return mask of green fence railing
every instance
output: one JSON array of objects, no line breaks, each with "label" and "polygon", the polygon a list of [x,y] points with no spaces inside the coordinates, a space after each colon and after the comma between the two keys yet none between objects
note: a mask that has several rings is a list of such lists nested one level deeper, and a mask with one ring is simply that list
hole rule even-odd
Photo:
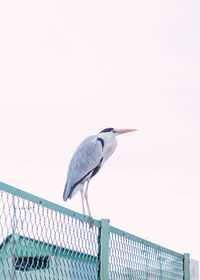
[{"label": "green fence railing", "polygon": [[150,242],[113,227],[109,225],[109,220],[105,219],[99,221],[95,219],[92,229],[90,226],[90,222],[89,218],[80,214],[0,182],[0,279],[10,280],[17,279],[40,279],[95,280],[99,279],[106,280],[122,280],[126,279],[147,280],[159,279],[168,280],[189,280],[189,254],[181,254]]}]

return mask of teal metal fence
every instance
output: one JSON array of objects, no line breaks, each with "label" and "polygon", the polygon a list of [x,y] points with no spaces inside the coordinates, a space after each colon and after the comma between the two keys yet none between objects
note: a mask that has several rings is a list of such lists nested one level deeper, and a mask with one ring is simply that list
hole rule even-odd
[{"label": "teal metal fence", "polygon": [[109,220],[105,219],[101,220],[94,220],[94,224],[91,229],[89,218],[70,210],[0,182],[0,279],[42,279],[95,280],[99,279],[106,280],[120,280],[129,279],[144,280],[150,279],[177,280],[190,280],[189,263],[189,254],[181,254],[150,242],[113,227],[109,225]]}]

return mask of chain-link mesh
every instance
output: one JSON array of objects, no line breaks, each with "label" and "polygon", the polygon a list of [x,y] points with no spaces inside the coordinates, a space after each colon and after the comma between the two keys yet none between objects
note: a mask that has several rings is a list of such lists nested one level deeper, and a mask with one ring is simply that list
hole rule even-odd
[{"label": "chain-link mesh", "polygon": [[99,257],[98,259],[99,245],[99,228],[94,225],[91,229],[88,223],[84,222],[72,217],[30,201],[0,190],[0,279],[74,279],[89,280],[98,279]]},{"label": "chain-link mesh", "polygon": [[112,232],[112,228],[111,228],[109,244],[110,251],[109,260],[109,280],[121,280],[125,279],[144,280],[150,279],[177,280],[183,280],[183,259],[181,255],[179,257],[169,253],[163,251],[153,246],[148,245],[138,238],[137,237],[138,241],[133,238],[124,236],[118,233]]},{"label": "chain-link mesh", "polygon": [[[112,227],[107,224],[108,228],[107,234],[108,238],[104,240],[102,235],[103,225],[100,221],[95,220],[93,227],[90,228],[89,219],[79,214],[16,189],[2,183],[0,183],[0,279],[5,280],[24,279],[55,279],[78,280],[121,280],[125,279],[150,280],[156,279],[171,280],[182,280],[184,272],[183,261],[183,255],[177,253],[131,235],[120,230]],[[104,276],[103,269],[103,265],[107,267],[108,275]],[[100,242],[104,242],[103,246]],[[106,256],[109,256],[106,261]]]}]

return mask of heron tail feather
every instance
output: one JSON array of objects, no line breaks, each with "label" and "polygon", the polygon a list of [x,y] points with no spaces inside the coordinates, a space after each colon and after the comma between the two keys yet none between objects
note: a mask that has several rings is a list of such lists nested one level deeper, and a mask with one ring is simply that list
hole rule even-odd
[{"label": "heron tail feather", "polygon": [[66,201],[69,197],[70,193],[70,189],[68,185],[68,180],[65,185],[65,188],[63,194],[63,200]]}]

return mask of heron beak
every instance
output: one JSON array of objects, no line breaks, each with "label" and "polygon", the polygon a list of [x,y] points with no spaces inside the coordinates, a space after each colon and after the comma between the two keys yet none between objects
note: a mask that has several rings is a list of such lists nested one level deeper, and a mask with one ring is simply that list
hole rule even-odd
[{"label": "heron beak", "polygon": [[115,130],[116,134],[119,134],[117,135],[129,132],[137,131],[137,129],[117,129]]}]

